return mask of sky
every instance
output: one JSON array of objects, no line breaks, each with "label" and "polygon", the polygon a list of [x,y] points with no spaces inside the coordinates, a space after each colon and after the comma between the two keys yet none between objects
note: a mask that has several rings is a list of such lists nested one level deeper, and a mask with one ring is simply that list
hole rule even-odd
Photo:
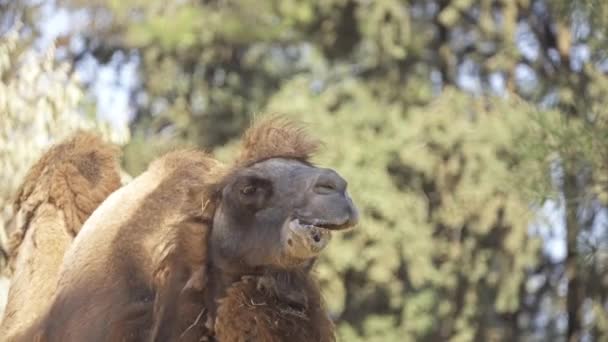
[{"label": "sky", "polygon": [[[97,105],[98,117],[120,127],[125,127],[133,114],[133,108],[129,102],[129,89],[133,88],[137,81],[136,73],[137,67],[137,59],[126,56],[117,56],[108,66],[100,65],[90,56],[86,56],[79,64],[76,69],[76,74],[79,80],[85,83],[93,82],[90,96],[94,98]],[[46,50],[56,38],[79,29],[84,28],[89,20],[84,12],[71,13],[62,8],[57,9],[50,1],[43,6],[41,27],[43,35],[37,45],[40,50]],[[77,48],[82,43],[76,39],[72,44]],[[61,58],[61,48],[56,53]],[[122,63],[125,58],[130,60],[126,63]],[[116,68],[117,64],[122,64],[120,69]]]}]

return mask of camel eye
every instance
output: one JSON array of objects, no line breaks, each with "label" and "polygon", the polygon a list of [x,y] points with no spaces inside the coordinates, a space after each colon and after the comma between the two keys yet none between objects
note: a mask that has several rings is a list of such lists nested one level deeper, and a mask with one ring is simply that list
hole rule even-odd
[{"label": "camel eye", "polygon": [[246,186],[241,189],[241,194],[249,196],[255,194],[258,188],[256,186],[252,185],[247,185],[249,186]]}]

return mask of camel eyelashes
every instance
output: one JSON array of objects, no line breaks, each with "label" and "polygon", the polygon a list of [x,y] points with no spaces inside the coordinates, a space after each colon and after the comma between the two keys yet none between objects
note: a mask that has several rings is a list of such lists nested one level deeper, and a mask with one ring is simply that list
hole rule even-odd
[{"label": "camel eyelashes", "polygon": [[315,191],[320,194],[328,194],[333,193],[337,191],[335,186],[328,184],[320,184],[315,187]]},{"label": "camel eyelashes", "polygon": [[237,182],[239,191],[242,195],[246,196],[250,196],[255,195],[261,193],[265,193],[269,192],[272,186],[268,180],[257,176],[247,176],[242,178]]},{"label": "camel eyelashes", "polygon": [[252,195],[256,193],[258,189],[258,187],[254,185],[247,185],[242,188],[241,191],[242,194],[248,196]]}]

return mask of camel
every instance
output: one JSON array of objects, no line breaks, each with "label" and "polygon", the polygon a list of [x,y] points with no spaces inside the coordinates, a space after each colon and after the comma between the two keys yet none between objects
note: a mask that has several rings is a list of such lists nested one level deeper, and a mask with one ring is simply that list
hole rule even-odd
[{"label": "camel", "polygon": [[56,287],[60,265],[66,250],[80,230],[83,223],[100,203],[112,192],[120,186],[117,148],[105,143],[95,135],[80,132],[65,141],[52,147],[31,167],[17,193],[15,201],[16,227],[9,238],[9,271],[11,275],[8,301],[0,327],[0,336],[9,340],[40,317],[50,302]]},{"label": "camel", "polygon": [[[273,117],[255,123],[244,135],[240,156],[227,166],[204,152],[191,149],[173,151],[154,161],[144,173],[108,197],[89,218],[64,257],[57,289],[48,312],[16,341],[199,341],[216,339],[220,341],[281,340],[292,338],[297,341],[334,341],[334,328],[325,311],[320,292],[310,271],[316,259],[328,244],[333,232],[354,226],[358,220],[358,212],[347,192],[347,182],[334,170],[315,167],[309,159],[321,144],[296,123],[282,117]],[[276,329],[276,323],[292,324],[293,329]],[[290,313],[284,318],[277,317],[277,313]],[[255,304],[242,309],[243,302]],[[265,306],[254,306],[262,299]]]}]

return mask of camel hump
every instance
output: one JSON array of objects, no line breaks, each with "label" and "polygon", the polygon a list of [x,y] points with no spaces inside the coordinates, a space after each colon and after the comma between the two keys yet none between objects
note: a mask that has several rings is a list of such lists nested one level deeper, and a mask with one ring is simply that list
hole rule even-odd
[{"label": "camel hump", "polygon": [[120,186],[119,151],[118,147],[105,142],[98,136],[88,132],[78,131],[74,135],[55,145],[45,152],[37,162],[30,168],[17,192],[14,203],[14,208],[16,216],[16,224],[9,240],[9,247],[10,259],[14,259],[14,255],[27,231],[30,221],[40,204],[47,203],[51,204],[58,210],[63,211],[67,230],[74,236],[78,233],[83,223],[107,196]]}]

